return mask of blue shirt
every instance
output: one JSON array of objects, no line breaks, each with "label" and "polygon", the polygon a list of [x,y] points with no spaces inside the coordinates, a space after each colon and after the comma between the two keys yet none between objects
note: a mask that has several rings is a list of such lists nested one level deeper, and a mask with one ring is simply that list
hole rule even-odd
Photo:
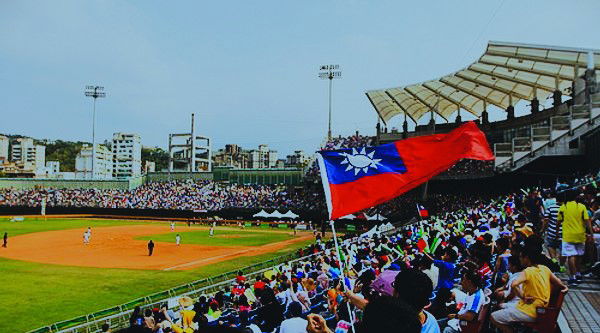
[{"label": "blue shirt", "polygon": [[440,260],[434,260],[434,264],[439,268],[438,284],[437,289],[444,288],[452,289],[454,285],[455,265],[451,263]]},{"label": "blue shirt", "polygon": [[422,327],[421,333],[440,333],[440,329],[438,323],[436,319],[433,315],[426,311],[422,311],[426,316],[427,317],[425,322]]}]

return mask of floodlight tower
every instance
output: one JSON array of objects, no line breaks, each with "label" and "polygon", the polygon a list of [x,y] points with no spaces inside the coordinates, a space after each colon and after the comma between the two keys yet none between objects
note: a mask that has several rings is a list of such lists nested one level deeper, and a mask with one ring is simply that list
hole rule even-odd
[{"label": "floodlight tower", "polygon": [[341,72],[339,69],[339,65],[324,65],[320,66],[319,71],[319,78],[324,79],[329,79],[329,110],[328,133],[328,140],[331,140],[332,136],[331,128],[332,110],[332,83],[333,79],[337,79],[341,78]]},{"label": "floodlight tower", "polygon": [[85,96],[93,98],[93,111],[92,134],[92,170],[91,179],[95,179],[94,169],[95,171],[95,156],[96,152],[95,139],[95,124],[96,102],[96,98],[102,98],[106,97],[106,93],[102,91],[104,91],[104,87],[98,86],[88,85],[85,89]]}]

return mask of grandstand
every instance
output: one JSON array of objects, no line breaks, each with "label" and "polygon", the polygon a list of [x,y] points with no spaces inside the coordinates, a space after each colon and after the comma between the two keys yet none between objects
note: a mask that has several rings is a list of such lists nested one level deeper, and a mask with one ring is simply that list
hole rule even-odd
[{"label": "grandstand", "polygon": [[[424,82],[400,87],[368,91],[366,95],[378,114],[380,122],[377,126],[377,143],[385,143],[408,137],[450,131],[467,118],[474,118],[486,134],[496,154],[494,169],[499,173],[523,170],[542,157],[578,157],[587,168],[598,163],[598,145],[592,144],[599,141],[600,95],[598,91],[598,74],[596,70],[600,69],[600,50],[499,42],[489,42],[486,51],[477,61],[463,69],[442,77]],[[519,101],[529,102],[530,114],[515,117],[515,108]],[[404,116],[401,133],[388,130],[397,116]],[[489,112],[505,112],[506,120],[489,122]],[[540,111],[541,102],[552,98],[552,106]],[[426,116],[430,114],[429,125],[418,125],[418,121]],[[413,132],[408,132],[408,118],[416,124]],[[445,123],[436,123],[436,117],[444,119]],[[452,115],[457,115],[453,123],[450,119]]]}]

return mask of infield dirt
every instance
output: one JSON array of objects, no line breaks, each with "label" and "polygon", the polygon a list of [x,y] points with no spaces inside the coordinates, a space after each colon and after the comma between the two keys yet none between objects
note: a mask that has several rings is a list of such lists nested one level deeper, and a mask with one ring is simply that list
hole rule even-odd
[{"label": "infield dirt", "polygon": [[167,228],[163,225],[126,225],[122,226],[95,228],[92,233],[91,242],[87,245],[83,245],[83,234],[85,228],[31,233],[10,238],[9,247],[0,252],[0,256],[11,259],[42,263],[74,266],[108,268],[120,268],[154,270],[183,270],[195,268],[228,260],[243,256],[254,256],[278,251],[296,243],[312,239],[312,235],[308,234],[300,235],[292,239],[259,246],[208,246],[193,244],[182,244],[178,246],[174,243],[156,242],[153,255],[148,257],[147,242],[135,238],[168,232]]}]

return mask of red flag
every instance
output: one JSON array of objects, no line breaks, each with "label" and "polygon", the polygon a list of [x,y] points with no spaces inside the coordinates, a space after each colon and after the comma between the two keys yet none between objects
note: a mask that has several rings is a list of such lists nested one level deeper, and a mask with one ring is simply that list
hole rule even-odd
[{"label": "red flag", "polygon": [[380,204],[396,197],[416,187],[449,168],[461,159],[493,160],[494,156],[484,135],[474,122],[469,122],[446,134],[437,134],[406,139],[375,147],[354,148],[331,151],[320,151],[318,157],[330,218],[335,219]]},{"label": "red flag", "polygon": [[428,218],[429,216],[428,210],[423,206],[421,205],[417,205],[418,210],[420,218]]}]

